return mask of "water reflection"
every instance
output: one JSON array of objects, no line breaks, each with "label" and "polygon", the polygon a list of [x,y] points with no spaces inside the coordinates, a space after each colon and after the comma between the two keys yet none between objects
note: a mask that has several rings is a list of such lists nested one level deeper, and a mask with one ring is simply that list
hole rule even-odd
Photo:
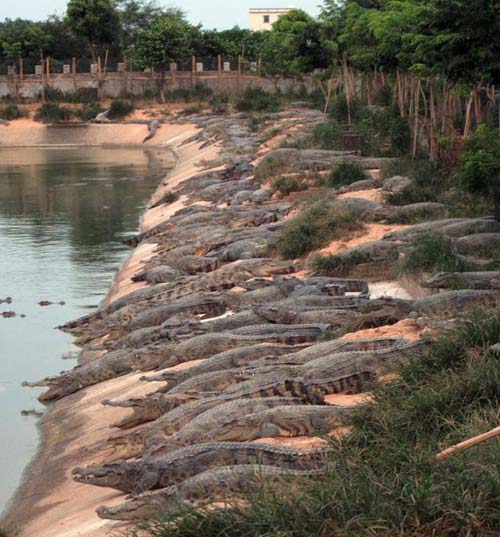
[{"label": "water reflection", "polygon": [[[41,407],[36,401],[37,392],[19,388],[20,381],[37,379],[71,367],[72,363],[60,359],[75,352],[70,338],[52,327],[88,312],[88,307],[97,305],[108,290],[115,272],[129,251],[121,242],[124,235],[135,230],[145,202],[165,171],[166,162],[156,154],[134,149],[69,148],[65,149],[39,148],[33,149],[0,149],[0,299],[10,296],[13,304],[0,303],[0,312],[16,311],[16,318],[0,318],[0,413],[2,444],[0,451],[0,513],[17,485],[22,471],[36,450],[37,438],[34,417],[21,415],[22,410]],[[40,300],[64,301],[65,305],[38,306]]]}]

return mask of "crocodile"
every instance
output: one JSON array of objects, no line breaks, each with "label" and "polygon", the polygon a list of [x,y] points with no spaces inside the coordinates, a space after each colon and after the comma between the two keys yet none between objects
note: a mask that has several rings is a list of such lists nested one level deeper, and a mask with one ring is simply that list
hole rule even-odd
[{"label": "crocodile", "polygon": [[210,435],[210,430],[215,429],[219,422],[232,419],[236,416],[248,414],[277,406],[292,405],[304,405],[305,401],[301,398],[273,397],[263,397],[258,399],[242,398],[244,399],[214,397],[199,400],[197,405],[192,405],[191,413],[187,412],[188,420],[180,417],[186,404],[179,406],[178,411],[173,416],[168,413],[150,425],[127,435],[116,436],[89,448],[89,452],[100,448],[106,451],[107,460],[111,461],[139,456],[143,451],[145,447],[154,445],[169,437],[177,442],[181,442],[177,447],[191,443],[196,443],[202,440],[203,435]]},{"label": "crocodile", "polygon": [[[202,274],[197,277],[186,277],[185,282],[172,282],[168,284],[160,284],[156,286],[137,290],[117,300],[108,306],[95,312],[63,325],[59,328],[68,331],[84,330],[93,322],[101,320],[107,320],[109,315],[126,306],[142,307],[146,303],[154,304],[155,302],[176,300],[197,292],[221,291],[255,277],[268,277],[274,274],[289,274],[301,269],[300,265],[293,262],[262,258],[242,260],[224,265],[220,268],[210,273]],[[130,320],[132,314],[124,320]],[[121,323],[121,318],[116,320]]]},{"label": "crocodile", "polygon": [[207,373],[240,367],[250,365],[253,361],[265,358],[272,358],[293,353],[298,351],[304,347],[287,345],[262,343],[262,344],[241,347],[222,352],[212,356],[204,360],[199,364],[187,369],[178,371],[174,370],[162,372],[158,376],[143,378],[144,380],[159,381],[168,381],[170,387],[190,378]]},{"label": "crocodile", "polygon": [[22,382],[23,387],[49,387],[37,398],[42,402],[47,402],[62,398],[86,387],[91,386],[110,379],[125,375],[136,370],[147,370],[156,368],[161,360],[166,347],[149,347],[144,349],[130,350],[125,349],[109,352],[96,360],[76,367],[72,371],[64,372],[57,376],[49,377],[37,382]]},{"label": "crocodile", "polygon": [[[480,257],[483,253],[487,254],[489,252],[497,251],[500,247],[500,233],[474,233],[474,234],[463,236],[456,239],[453,243],[458,252],[465,254],[472,254]],[[483,255],[486,257],[490,257],[490,255]]]},{"label": "crocodile", "polygon": [[99,517],[106,519],[119,520],[142,520],[156,517],[163,514],[178,512],[185,509],[190,509],[219,500],[234,499],[237,495],[246,494],[262,486],[263,481],[272,479],[274,484],[278,478],[304,477],[319,473],[323,470],[293,470],[274,466],[254,465],[225,466],[208,470],[185,480],[179,484],[151,492],[147,492],[128,501],[113,507],[99,507],[96,511]]},{"label": "crocodile", "polygon": [[436,274],[431,278],[421,283],[423,287],[435,289],[446,288],[451,288],[484,289],[500,289],[500,271],[487,271],[483,272],[443,272]]},{"label": "crocodile", "polygon": [[143,139],[143,144],[152,139],[156,134],[160,126],[159,120],[155,119],[148,124],[148,132],[147,136]]},{"label": "crocodile", "polygon": [[[354,407],[341,407],[325,405],[296,405],[278,406],[259,411],[249,407],[232,414],[222,412],[222,405],[208,412],[216,416],[216,420],[207,420],[206,413],[200,415],[176,433],[168,437],[158,437],[148,438],[146,455],[155,457],[186,445],[202,441],[250,441],[262,438],[283,436],[287,437],[300,436],[309,436],[315,434],[325,434],[342,425],[345,419],[352,411]],[[255,400],[249,399],[248,402],[263,401],[266,399]]]},{"label": "crocodile", "polygon": [[463,290],[449,291],[416,300],[413,306],[415,312],[420,315],[460,315],[468,311],[472,308],[478,308],[483,307],[490,308],[497,307],[500,302],[500,292],[497,290],[477,290]]},{"label": "crocodile", "polygon": [[169,381],[169,387],[202,374],[236,368],[243,368],[249,366],[259,366],[273,364],[302,364],[323,356],[338,353],[353,351],[361,352],[372,351],[394,348],[399,348],[405,345],[407,341],[397,338],[372,338],[367,339],[347,340],[340,339],[320,343],[306,347],[295,347],[277,346],[273,347],[263,345],[239,348],[216,355],[191,368],[181,371],[166,371],[154,377],[148,379],[159,381]]},{"label": "crocodile", "polygon": [[[325,331],[329,325],[302,328],[298,325],[292,329],[288,327],[286,331],[280,330],[273,331],[269,329],[263,330],[262,335],[241,335],[230,332],[209,333],[196,336],[179,342],[171,347],[170,352],[165,352],[157,367],[163,369],[175,366],[181,363],[193,360],[208,358],[223,351],[260,343],[281,343],[291,345],[311,342],[317,339],[321,333]],[[141,368],[138,364],[137,369]]]},{"label": "crocodile", "polygon": [[276,445],[247,442],[207,442],[184,447],[159,457],[138,461],[119,461],[102,466],[73,469],[72,476],[75,481],[96,486],[113,488],[125,492],[136,494],[149,490],[161,489],[181,482],[193,476],[209,469],[227,465],[256,464],[301,470],[316,467],[326,461],[328,450],[323,448],[306,450],[289,448]]}]

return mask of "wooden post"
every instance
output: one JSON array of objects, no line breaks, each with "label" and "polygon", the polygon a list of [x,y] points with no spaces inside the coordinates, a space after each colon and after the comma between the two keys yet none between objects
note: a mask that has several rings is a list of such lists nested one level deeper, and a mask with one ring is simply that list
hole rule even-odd
[{"label": "wooden post", "polygon": [[76,57],[73,57],[72,60],[72,67],[71,69],[73,77],[76,77]]},{"label": "wooden post", "polygon": [[262,78],[262,59],[260,56],[257,61],[258,79]]},{"label": "wooden post", "polygon": [[241,83],[242,72],[242,68],[241,55],[238,55],[237,74],[237,80],[238,88],[240,87]]},{"label": "wooden post", "polygon": [[47,84],[50,80],[50,57],[47,57],[46,60],[46,74]]},{"label": "wooden post", "polygon": [[99,56],[97,60],[97,70],[98,78],[101,79],[101,57]]},{"label": "wooden post", "polygon": [[20,58],[19,61],[19,70],[20,82],[21,86],[23,84],[24,74],[24,69],[23,58]]},{"label": "wooden post", "polygon": [[191,84],[192,88],[194,88],[196,84],[196,58],[193,54],[192,59],[192,69]]},{"label": "wooden post", "polygon": [[40,58],[41,64],[40,62],[41,68],[41,91],[42,103],[46,102],[45,101],[45,93],[44,74],[44,64],[43,51],[44,50],[40,49]]},{"label": "wooden post", "polygon": [[218,55],[217,60],[218,77],[218,81],[221,82],[222,80],[222,59],[221,55]]}]

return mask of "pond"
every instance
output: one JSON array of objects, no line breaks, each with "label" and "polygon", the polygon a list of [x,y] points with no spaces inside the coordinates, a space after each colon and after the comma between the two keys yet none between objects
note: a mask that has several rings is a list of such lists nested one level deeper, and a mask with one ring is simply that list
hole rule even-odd
[{"label": "pond", "polygon": [[[23,470],[36,453],[38,441],[35,415],[45,409],[36,399],[40,391],[20,387],[22,380],[36,380],[73,367],[79,350],[72,345],[72,337],[54,328],[96,308],[111,286],[115,273],[131,250],[122,243],[123,237],[137,230],[139,218],[151,193],[156,188],[168,165],[168,155],[127,148],[10,148],[0,150],[0,302],[0,364],[0,421],[2,425],[0,455],[0,513],[4,510],[20,482]],[[44,306],[38,304],[44,300],[54,304]]]}]

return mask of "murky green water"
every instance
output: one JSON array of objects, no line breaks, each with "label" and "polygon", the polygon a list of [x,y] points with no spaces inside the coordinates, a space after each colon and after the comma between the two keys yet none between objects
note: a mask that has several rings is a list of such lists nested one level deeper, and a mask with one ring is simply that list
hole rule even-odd
[{"label": "murky green water", "polygon": [[[130,251],[121,241],[123,236],[136,230],[143,207],[165,171],[165,162],[160,162],[154,154],[134,149],[70,149],[0,149],[0,300],[11,296],[12,303],[0,303],[0,513],[4,509],[18,484],[23,470],[36,452],[38,441],[35,417],[21,415],[22,410],[44,410],[35,398],[40,391],[19,387],[22,380],[36,380],[72,367],[77,349],[72,346],[71,337],[53,328],[58,325],[87,313],[98,305],[112,283],[114,274]],[[42,307],[37,303],[44,300],[66,303]],[[1,316],[2,312],[15,312],[17,316],[8,318]]]}]

